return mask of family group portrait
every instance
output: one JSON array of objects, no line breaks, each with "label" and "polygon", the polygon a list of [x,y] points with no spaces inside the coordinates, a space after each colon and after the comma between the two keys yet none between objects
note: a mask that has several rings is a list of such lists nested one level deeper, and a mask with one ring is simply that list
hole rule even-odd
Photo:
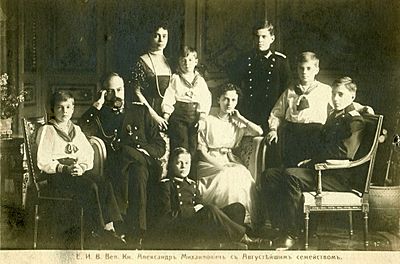
[{"label": "family group portrait", "polygon": [[0,251],[33,250],[83,250],[132,251],[163,250],[252,251],[400,251],[400,2],[395,0],[58,0],[0,0],[1,145],[1,178]]}]

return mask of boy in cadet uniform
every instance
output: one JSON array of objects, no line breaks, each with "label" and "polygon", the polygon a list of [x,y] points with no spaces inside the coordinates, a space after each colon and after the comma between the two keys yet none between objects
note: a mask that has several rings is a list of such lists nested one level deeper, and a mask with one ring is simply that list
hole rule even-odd
[{"label": "boy in cadet uniform", "polygon": [[239,203],[234,203],[220,209],[213,205],[207,205],[203,204],[198,190],[196,182],[188,178],[191,166],[191,157],[189,152],[182,147],[178,147],[171,152],[168,168],[168,178],[163,179],[160,184],[158,192],[158,202],[156,207],[158,212],[159,220],[158,228],[155,229],[152,237],[153,247],[164,247],[168,246],[175,249],[185,247],[199,246],[200,243],[195,243],[202,241],[204,247],[211,244],[217,247],[221,243],[240,242],[235,245],[240,248],[254,247],[258,248],[270,246],[271,241],[257,238],[253,239],[249,238],[246,233],[246,229],[244,225],[245,209],[243,205]]},{"label": "boy in cadet uniform", "polygon": [[[296,84],[290,85],[282,94],[277,101],[268,119],[269,131],[267,138],[270,144],[273,142],[278,143],[278,134],[282,136],[282,162],[285,167],[295,167],[301,161],[305,159],[317,144],[315,140],[318,136],[322,126],[326,121],[328,114],[328,110],[331,106],[331,87],[317,80],[316,77],[319,71],[319,60],[315,53],[311,52],[303,52],[297,58],[297,67],[298,79]],[[356,109],[362,111],[373,112],[372,108],[365,107],[355,102]],[[277,133],[279,128],[282,133]]]},{"label": "boy in cadet uniform", "polygon": [[269,130],[265,122],[277,100],[290,83],[291,79],[290,67],[285,55],[272,49],[271,46],[275,39],[274,26],[268,21],[263,21],[254,27],[256,49],[245,56],[240,58],[228,69],[231,81],[241,87],[243,94],[242,102],[238,107],[241,113],[249,119],[257,124],[262,126],[265,133]]},{"label": "boy in cadet uniform", "polygon": [[[269,214],[279,218],[275,220],[281,224],[281,236],[277,241],[277,248],[291,248],[295,243],[301,227],[300,223],[302,218],[303,198],[302,192],[307,191],[312,191],[316,188],[314,164],[329,159],[346,159],[353,160],[360,145],[362,137],[362,132],[365,126],[363,118],[355,108],[354,101],[356,94],[357,87],[350,77],[343,77],[333,82],[331,96],[334,109],[330,113],[317,138],[316,145],[308,155],[305,160],[298,164],[302,167],[284,168],[276,168],[268,169],[263,175],[261,188],[266,197],[266,203],[274,206],[269,206]],[[322,189],[329,191],[351,191],[353,183],[357,181],[351,171],[335,170],[325,172],[323,176]],[[282,214],[275,214],[278,209]]]},{"label": "boy in cadet uniform", "polygon": [[128,245],[139,249],[147,229],[148,221],[147,212],[152,195],[150,190],[161,177],[161,167],[158,159],[165,153],[165,141],[161,138],[157,126],[152,119],[146,106],[140,103],[127,104],[124,100],[124,81],[117,73],[111,73],[104,82],[104,88],[101,92],[100,97],[83,115],[80,120],[81,129],[88,135],[96,135],[105,142],[107,149],[106,172],[111,180],[119,207],[124,216],[124,231]]}]

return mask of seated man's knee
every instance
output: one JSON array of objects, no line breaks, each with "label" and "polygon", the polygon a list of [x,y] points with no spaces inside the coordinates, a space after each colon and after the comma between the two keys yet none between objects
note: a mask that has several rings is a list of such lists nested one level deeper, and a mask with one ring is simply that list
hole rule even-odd
[{"label": "seated man's knee", "polygon": [[283,174],[281,169],[279,168],[270,168],[266,170],[262,173],[261,187],[264,189],[267,188],[273,188],[279,183],[282,181]]},{"label": "seated man's knee", "polygon": [[129,176],[131,180],[138,182],[147,182],[148,178],[149,172],[148,166],[144,165],[142,165],[132,164],[130,169],[129,172]]},{"label": "seated man's knee", "polygon": [[89,178],[83,177],[79,177],[81,178],[77,178],[77,179],[82,190],[85,191],[89,192],[93,191],[97,193],[98,191],[98,186],[95,181],[94,181]]}]

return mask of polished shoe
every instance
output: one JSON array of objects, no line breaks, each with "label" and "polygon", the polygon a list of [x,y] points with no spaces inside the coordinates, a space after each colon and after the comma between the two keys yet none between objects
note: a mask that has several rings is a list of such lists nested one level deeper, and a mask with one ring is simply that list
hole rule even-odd
[{"label": "polished shoe", "polygon": [[249,249],[247,244],[239,242],[228,242],[224,243],[220,243],[218,249],[225,250],[247,250]]},{"label": "polished shoe", "polygon": [[293,235],[285,235],[287,236],[280,237],[275,240],[273,244],[273,247],[277,249],[275,250],[288,250],[294,247],[298,240],[298,237]]},{"label": "polished shoe", "polygon": [[126,242],[127,244],[127,248],[130,249],[142,250],[143,248],[143,238],[139,237],[128,236],[128,235],[123,238]]},{"label": "polished shoe", "polygon": [[91,233],[85,236],[84,241],[84,249],[94,250],[98,250],[102,249],[102,239],[100,234],[96,232],[92,231]]},{"label": "polished shoe", "polygon": [[272,241],[268,239],[256,238],[250,238],[246,233],[241,240],[240,243],[243,243],[247,245],[249,249],[270,249],[272,246]]},{"label": "polished shoe", "polygon": [[104,230],[102,234],[102,236],[103,242],[102,240],[103,248],[106,249],[127,249],[127,244],[123,237],[118,235],[115,231],[111,230]]}]

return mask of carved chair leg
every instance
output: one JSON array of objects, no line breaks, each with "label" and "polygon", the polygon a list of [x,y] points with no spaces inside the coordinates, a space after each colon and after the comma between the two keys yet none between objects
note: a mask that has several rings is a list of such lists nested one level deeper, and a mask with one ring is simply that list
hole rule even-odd
[{"label": "carved chair leg", "polygon": [[84,227],[83,218],[84,214],[83,209],[82,207],[80,210],[80,249],[83,250],[84,246]]},{"label": "carved chair leg", "polygon": [[38,213],[39,209],[39,205],[37,203],[35,206],[34,224],[34,228],[33,249],[37,249],[37,245],[38,231],[39,214]]},{"label": "carved chair leg", "polygon": [[305,215],[305,219],[304,217],[305,223],[305,241],[304,246],[305,250],[307,250],[309,246],[309,212],[306,212]]},{"label": "carved chair leg", "polygon": [[349,217],[349,235],[350,239],[351,239],[354,233],[353,228],[353,222],[352,211],[349,211],[348,215]]},{"label": "carved chair leg", "polygon": [[369,243],[368,236],[368,212],[364,212],[364,247],[366,251],[368,248]]}]

